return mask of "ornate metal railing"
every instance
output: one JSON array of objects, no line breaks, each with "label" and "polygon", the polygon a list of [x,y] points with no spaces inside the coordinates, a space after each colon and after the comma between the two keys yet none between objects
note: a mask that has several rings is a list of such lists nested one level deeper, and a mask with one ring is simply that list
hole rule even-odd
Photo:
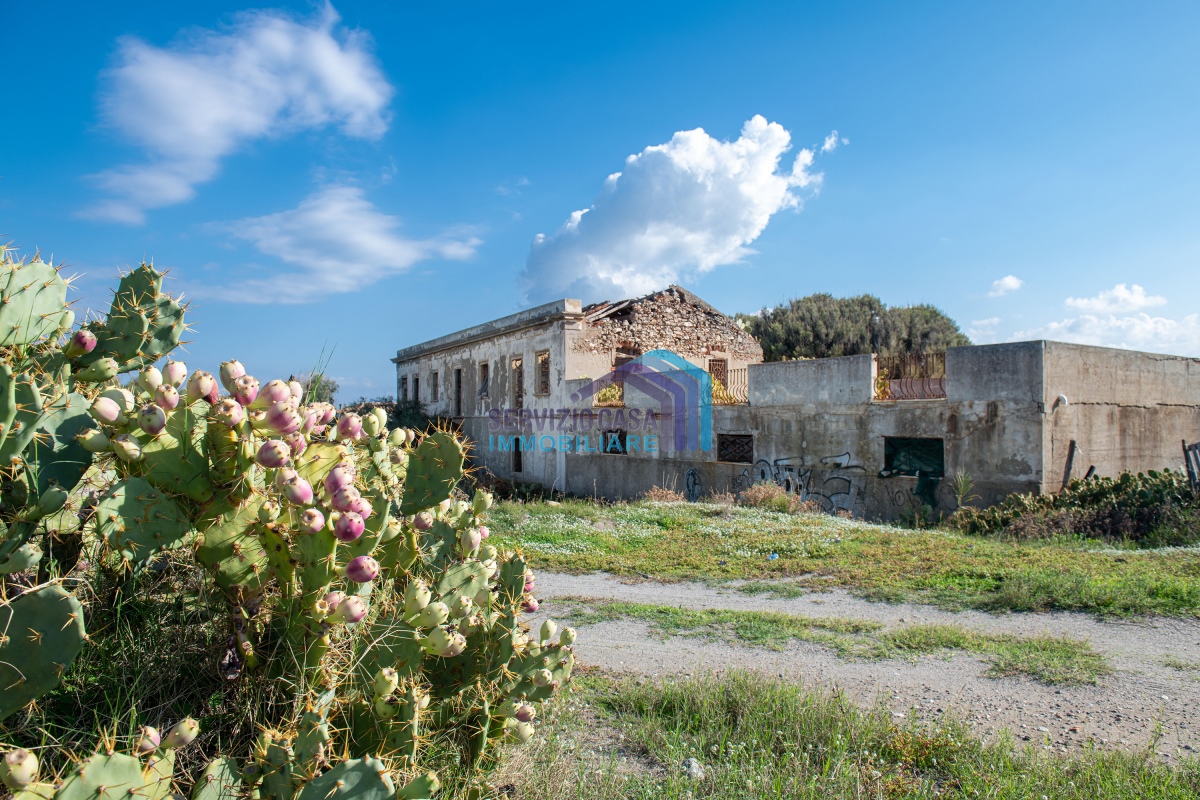
[{"label": "ornate metal railing", "polygon": [[945,352],[892,356],[878,356],[874,394],[874,399],[882,401],[903,400],[941,399],[946,397],[945,383],[946,379]]},{"label": "ornate metal railing", "polygon": [[727,370],[726,381],[723,385],[714,375],[712,399],[714,405],[727,405],[744,404],[748,402],[748,372],[747,368]]}]

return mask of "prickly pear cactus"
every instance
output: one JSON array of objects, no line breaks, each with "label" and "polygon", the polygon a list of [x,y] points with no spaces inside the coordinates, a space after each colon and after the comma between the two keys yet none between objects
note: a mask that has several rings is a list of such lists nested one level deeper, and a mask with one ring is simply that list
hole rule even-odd
[{"label": "prickly pear cactus", "polygon": [[[133,586],[142,566],[166,549],[195,555],[227,602],[230,648],[221,670],[230,680],[249,670],[280,678],[311,703],[286,729],[268,732],[242,771],[232,762],[216,762],[195,797],[213,800],[246,793],[288,800],[337,794],[406,798],[433,797],[439,781],[417,770],[431,730],[448,726],[472,731],[463,758],[482,767],[500,740],[523,741],[532,733],[533,707],[570,681],[571,641],[529,638],[519,618],[536,607],[531,576],[520,556],[490,547],[484,519],[491,497],[454,498],[464,467],[465,444],[450,431],[431,431],[414,447],[414,431],[388,430],[386,415],[343,413],[309,398],[296,381],[259,382],[234,360],[209,373],[172,361],[156,366],[178,343],[184,328],[184,307],[162,292],[162,274],[145,264],[123,277],[107,317],[75,329],[57,270],[37,260],[18,264],[4,253],[0,275],[0,444],[0,575],[33,569],[42,556],[37,537],[56,519],[86,470],[114,478],[99,494],[88,523],[107,549],[106,562],[128,565]],[[10,618],[0,671],[5,715],[56,685],[85,642],[79,604],[57,585],[28,593],[0,607]],[[136,757],[103,754],[84,762],[52,795],[77,800],[100,793],[158,800],[171,792],[172,754],[142,764]],[[135,370],[135,381],[118,387],[116,376]],[[329,719],[353,721],[335,729]]]},{"label": "prickly pear cactus", "polygon": [[85,639],[83,609],[77,599],[55,583],[33,589],[0,606],[0,721],[9,716],[58,685],[64,674],[82,649]]},{"label": "prickly pear cactus", "polygon": [[[96,436],[96,402],[116,389],[104,386],[120,372],[149,365],[176,346],[184,327],[184,307],[161,291],[163,275],[145,264],[122,278],[108,317],[73,329],[75,315],[66,304],[67,282],[55,267],[35,256],[30,260],[16,260],[11,250],[0,246],[0,523],[0,574],[35,568],[29,554],[44,551],[33,541],[43,529],[41,521],[61,508],[93,463],[95,453],[112,446],[112,451],[130,455],[143,446],[134,438],[111,443]],[[195,460],[171,456],[169,465],[184,462],[183,479],[163,468],[163,481],[206,499],[203,484],[187,480],[207,471],[196,467]],[[100,406],[125,412],[107,396]]]}]

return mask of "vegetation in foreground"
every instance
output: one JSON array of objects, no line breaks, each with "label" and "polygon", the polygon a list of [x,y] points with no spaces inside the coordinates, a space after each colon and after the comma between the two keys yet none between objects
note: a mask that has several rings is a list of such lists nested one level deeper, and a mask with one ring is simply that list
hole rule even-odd
[{"label": "vegetation in foreground", "polygon": [[[452,778],[477,800],[496,796],[484,779],[504,747],[530,739],[538,707],[570,682],[575,632],[548,620],[532,635],[521,615],[537,611],[532,574],[522,556],[485,542],[490,493],[462,494],[465,448],[453,431],[389,428],[386,409],[339,412],[295,380],[260,382],[237,360],[223,362],[216,376],[168,359],[185,329],[185,307],[162,290],[163,274],[145,263],[122,278],[108,315],[76,326],[62,275],[39,257],[18,261],[0,246],[0,713],[0,782],[20,800],[165,800],[180,789],[194,788],[193,800],[330,800],[429,800]],[[443,779],[427,767],[437,761],[449,762]]]},{"label": "vegetation in foreground", "polygon": [[974,536],[944,530],[912,530],[820,514],[791,514],[723,504],[641,502],[606,504],[585,500],[564,500],[560,502],[500,502],[493,513],[492,532],[503,545],[519,547],[537,568],[576,573],[599,571],[660,580],[770,581],[781,590],[845,588],[872,600],[925,602],[952,609],[1031,611],[1072,610],[1107,615],[1161,614],[1194,616],[1200,613],[1200,548],[1125,549],[1062,537],[1026,541]]},{"label": "vegetation in foreground", "polygon": [[957,651],[977,655],[992,663],[986,675],[996,678],[1022,674],[1047,684],[1095,684],[1112,670],[1107,661],[1084,642],[1066,637],[978,633],[959,625],[913,624],[887,630],[879,623],[863,620],[810,617],[773,612],[718,609],[691,609],[599,599],[561,598],[555,601],[574,625],[585,625],[627,618],[648,623],[653,633],[661,637],[688,636],[781,650],[793,641],[813,642],[831,648],[843,659],[915,658],[919,656]]},{"label": "vegetation in foreground", "polygon": [[[768,798],[965,798],[1087,800],[1193,799],[1200,791],[1200,764],[1191,759],[1174,769],[1155,760],[1152,747],[1138,753],[1086,751],[1067,757],[1049,753],[1033,743],[1021,749],[1007,738],[985,744],[952,720],[933,726],[912,720],[897,722],[884,707],[864,711],[837,694],[808,690],[753,673],[731,673],[663,683],[596,674],[577,679],[575,696],[562,700],[533,746],[512,754],[499,782],[513,784],[513,797],[522,800],[679,800],[701,798],[760,800]],[[687,759],[697,762],[688,775]]]}]

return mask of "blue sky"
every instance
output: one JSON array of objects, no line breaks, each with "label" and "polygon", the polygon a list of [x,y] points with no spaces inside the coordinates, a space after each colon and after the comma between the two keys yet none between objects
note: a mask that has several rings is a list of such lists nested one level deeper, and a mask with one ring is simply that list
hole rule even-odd
[{"label": "blue sky", "polygon": [[396,349],[566,293],[594,301],[681,282],[726,312],[750,311],[808,293],[877,294],[888,304],[936,303],[979,342],[1050,338],[1200,355],[1200,69],[1200,5],[1193,3],[702,3],[290,3],[252,8],[219,3],[7,4],[0,14],[8,39],[0,87],[9,119],[0,131],[0,233],[27,253],[38,247],[80,274],[80,306],[102,308],[118,271],[151,257],[194,302],[189,366],[208,369],[236,356],[263,380],[311,368],[323,346],[336,347],[329,373],[343,381],[342,401],[395,391],[389,359]]}]

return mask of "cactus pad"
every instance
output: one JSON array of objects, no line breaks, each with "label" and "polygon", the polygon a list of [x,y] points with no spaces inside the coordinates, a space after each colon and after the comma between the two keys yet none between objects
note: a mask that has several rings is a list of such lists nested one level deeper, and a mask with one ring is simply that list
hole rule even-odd
[{"label": "cactus pad", "polygon": [[317,778],[309,782],[300,793],[297,800],[351,800],[392,800],[396,795],[396,789],[382,762],[377,759],[369,758],[353,759],[341,762]]},{"label": "cactus pad", "polygon": [[0,721],[57,686],[67,670],[82,649],[85,639],[83,609],[77,599],[57,585],[48,585],[26,593],[0,607]]},{"label": "cactus pad", "polygon": [[224,757],[215,760],[208,765],[195,785],[190,800],[236,800],[243,795],[241,776],[235,759]]},{"label": "cactus pad", "polygon": [[31,542],[26,542],[9,555],[7,559],[0,561],[0,575],[22,572],[38,564],[43,556],[42,548]]},{"label": "cactus pad", "polygon": [[38,259],[24,263],[3,259],[4,270],[0,274],[0,347],[32,344],[55,333],[65,309],[67,285],[53,266]]},{"label": "cactus pad", "polygon": [[397,800],[431,800],[436,795],[440,788],[440,782],[434,773],[430,772],[413,779],[396,793]]},{"label": "cactus pad", "polygon": [[101,496],[96,512],[98,531],[112,548],[120,553],[126,561],[139,564],[160,551],[177,548],[184,543],[191,529],[191,523],[178,505],[169,497],[152,486],[143,478],[131,477],[116,484]]},{"label": "cactus pad", "polygon": [[208,473],[208,461],[203,449],[206,420],[190,407],[181,407],[168,414],[166,428],[157,436],[141,435],[143,459],[140,466],[147,480],[160,489],[176,496],[185,495],[196,502],[205,502],[213,497],[213,486]]},{"label": "cactus pad", "polygon": [[95,426],[88,412],[89,402],[83,396],[73,393],[66,393],[58,396],[46,409],[46,413],[37,426],[39,432],[28,460],[36,467],[39,494],[46,491],[49,486],[57,485],[68,491],[74,488],[92,463],[92,454],[80,445],[75,436],[81,431]]},{"label": "cactus pad", "polygon": [[154,778],[147,779],[142,773],[142,764],[136,757],[120,754],[97,754],[80,763],[66,779],[55,795],[55,800],[142,800],[149,795]]},{"label": "cactus pad", "polygon": [[464,452],[460,443],[451,433],[439,431],[425,437],[408,459],[401,513],[407,516],[432,507],[450,497],[452,490],[463,474]]},{"label": "cactus pad", "polygon": [[221,499],[206,514],[197,527],[201,535],[201,543],[197,551],[197,558],[204,564],[215,571],[218,585],[227,590],[242,587],[252,591],[261,587],[269,576],[267,556],[256,535],[258,520],[258,510],[262,503],[261,496],[256,496],[237,506],[228,498]]},{"label": "cactus pad", "polygon": [[150,366],[178,346],[184,327],[184,308],[175,300],[161,291],[163,275],[148,264],[143,264],[122,278],[106,320],[85,326],[97,336],[98,344],[92,352],[80,357],[77,362],[84,367],[107,356],[116,359],[120,373]]}]

